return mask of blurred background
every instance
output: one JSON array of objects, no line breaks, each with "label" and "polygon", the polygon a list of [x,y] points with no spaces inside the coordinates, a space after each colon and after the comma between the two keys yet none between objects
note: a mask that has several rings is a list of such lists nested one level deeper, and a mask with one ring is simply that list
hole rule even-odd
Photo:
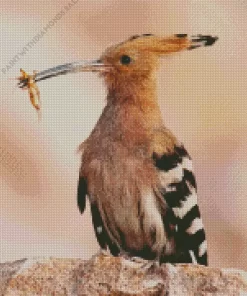
[{"label": "blurred background", "polygon": [[76,152],[77,147],[89,134],[97,120],[105,103],[105,89],[102,81],[93,73],[82,73],[62,76],[39,83],[42,103],[42,120],[38,121],[37,114],[30,104],[28,93],[17,88],[15,77],[19,76],[19,69],[23,67],[28,73],[72,61],[97,58],[106,47],[136,34],[147,33],[166,35],[173,33],[210,34],[219,36],[219,40],[214,46],[163,58],[158,76],[159,99],[166,124],[186,146],[193,158],[198,183],[199,201],[208,237],[210,266],[231,267],[247,269],[247,135],[247,55],[246,50],[247,30],[247,0],[226,1],[196,0],[181,1],[171,0],[163,1],[64,0],[44,1],[18,0],[14,1],[1,0],[0,6],[1,20],[1,66],[0,77],[1,85],[0,108],[0,226],[1,230],[0,249],[0,262],[37,256],[74,257],[88,258],[99,249],[93,231],[89,209],[81,217],[76,204],[76,192],[80,157]]}]

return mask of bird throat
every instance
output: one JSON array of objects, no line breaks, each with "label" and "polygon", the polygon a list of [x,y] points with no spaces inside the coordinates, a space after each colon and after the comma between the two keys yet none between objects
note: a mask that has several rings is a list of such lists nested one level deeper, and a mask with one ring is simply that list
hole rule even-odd
[{"label": "bird throat", "polygon": [[127,105],[133,106],[134,108],[138,108],[145,113],[149,113],[153,111],[157,112],[159,109],[157,97],[155,77],[136,77],[131,79],[122,79],[120,82],[119,79],[111,80],[111,83],[107,83],[108,90],[107,101],[108,104]]}]

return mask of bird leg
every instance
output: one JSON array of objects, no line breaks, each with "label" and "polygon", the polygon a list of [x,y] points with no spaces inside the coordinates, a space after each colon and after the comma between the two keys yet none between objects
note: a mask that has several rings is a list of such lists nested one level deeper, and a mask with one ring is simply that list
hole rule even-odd
[{"label": "bird leg", "polygon": [[129,255],[127,252],[121,251],[119,255],[118,256],[123,258],[124,260],[125,258],[125,262],[129,262],[129,264],[134,263],[138,269],[139,268],[146,270],[150,270],[148,269],[153,268],[155,269],[160,266],[160,261],[158,256],[153,260],[148,260],[140,257],[134,256]]},{"label": "bird leg", "polygon": [[93,257],[98,257],[103,256],[107,257],[111,256],[112,257],[113,256],[108,249],[104,249],[100,248],[98,252],[93,255]]}]

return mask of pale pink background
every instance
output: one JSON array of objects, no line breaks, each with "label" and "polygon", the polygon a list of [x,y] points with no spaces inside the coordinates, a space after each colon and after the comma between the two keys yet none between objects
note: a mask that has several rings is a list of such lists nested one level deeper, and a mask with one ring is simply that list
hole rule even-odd
[{"label": "pale pink background", "polygon": [[[116,1],[106,0],[98,1],[80,0],[42,37],[5,75],[1,71],[0,124],[0,146],[1,246],[0,261],[37,256],[80,257],[87,258],[98,250],[88,209],[85,215],[80,216],[76,203],[76,194],[79,160],[76,150],[79,143],[85,139],[93,127],[104,105],[105,90],[102,81],[94,74],[87,73],[73,74],[45,81],[39,84],[42,101],[42,119],[39,123],[35,111],[30,105],[27,93],[16,88],[14,80],[8,79],[18,76],[20,66],[28,71],[45,69],[52,66],[81,59],[95,59],[108,46],[125,39],[131,35],[141,33],[154,33],[164,35],[172,33],[198,33],[219,35],[219,41],[212,47],[183,53],[162,60],[158,79],[160,103],[167,126],[183,141],[193,157],[198,183],[200,204],[208,237],[210,261],[211,266],[247,268],[247,118],[246,114],[247,104],[247,0],[225,1],[173,1]],[[70,1],[1,0],[1,69]]]}]

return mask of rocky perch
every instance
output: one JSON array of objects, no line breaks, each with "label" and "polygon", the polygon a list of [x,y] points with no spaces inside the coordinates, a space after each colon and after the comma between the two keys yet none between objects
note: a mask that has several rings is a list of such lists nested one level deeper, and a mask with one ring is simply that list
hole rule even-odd
[{"label": "rocky perch", "polygon": [[247,295],[247,273],[243,271],[225,270],[189,264],[179,264],[175,265],[167,264],[163,264],[160,266],[152,265],[148,263],[132,261],[119,257],[115,257],[99,254],[87,261],[79,259],[59,259],[55,258],[41,259],[25,259],[9,263],[0,264],[0,294],[6,296],[29,296],[42,295],[46,296],[75,295],[88,295],[92,296],[97,295],[128,296],[133,295],[162,295],[167,296],[178,295],[188,296],[219,295],[223,296],[230,295]]}]

